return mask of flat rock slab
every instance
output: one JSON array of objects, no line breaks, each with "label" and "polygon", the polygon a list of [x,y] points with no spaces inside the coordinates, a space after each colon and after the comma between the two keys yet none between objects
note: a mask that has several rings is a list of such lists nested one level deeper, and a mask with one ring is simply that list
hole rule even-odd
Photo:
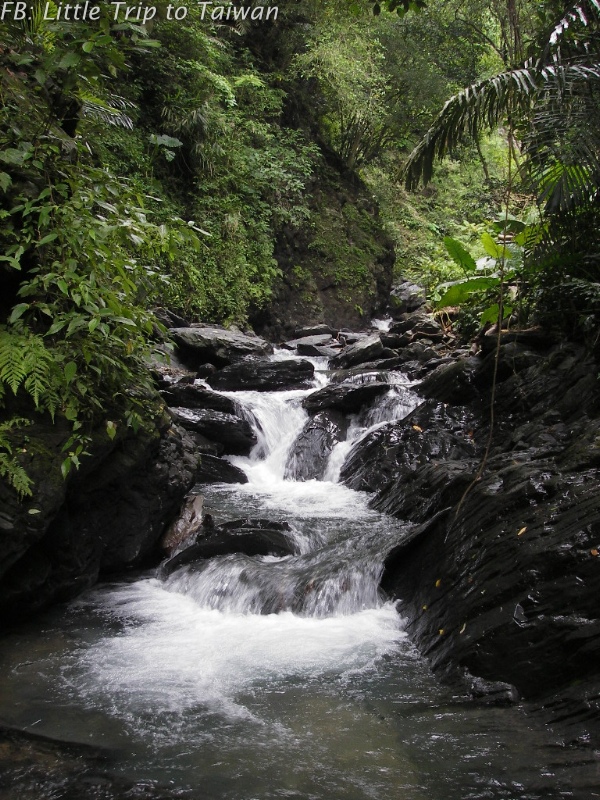
[{"label": "flat rock slab", "polygon": [[331,344],[334,340],[330,334],[322,334],[318,335],[314,335],[293,339],[285,342],[285,346],[290,349],[296,349],[300,346],[326,346]]},{"label": "flat rock slab", "polygon": [[390,388],[389,383],[373,382],[363,384],[347,383],[329,385],[309,395],[303,402],[303,407],[311,413],[317,412],[331,408],[347,413],[356,413],[364,406],[372,403],[374,399],[388,392]]},{"label": "flat rock slab", "polygon": [[249,422],[234,415],[209,409],[200,409],[170,408],[170,412],[172,417],[184,428],[201,434],[211,441],[220,443],[225,447],[225,452],[236,455],[248,455],[252,448],[258,442]]},{"label": "flat rock slab", "polygon": [[215,389],[227,391],[242,391],[246,390],[263,391],[278,391],[300,388],[309,388],[314,375],[314,367],[312,363],[307,361],[294,359],[275,361],[265,359],[263,360],[248,360],[227,366],[208,378],[209,385]]},{"label": "flat rock slab", "polygon": [[271,354],[274,350],[271,344],[258,336],[244,334],[240,332],[216,326],[194,326],[185,328],[175,328],[170,331],[177,347],[177,353],[183,362],[195,367],[199,366],[207,362],[222,366],[232,363],[248,356],[262,356]]},{"label": "flat rock slab", "polygon": [[240,484],[244,484],[248,482],[248,477],[242,470],[224,459],[208,454],[203,454],[200,458],[200,464],[196,476],[198,483],[210,484],[215,483]]},{"label": "flat rock slab", "polygon": [[355,343],[344,348],[340,354],[333,357],[329,362],[331,369],[343,369],[379,358],[384,353],[384,347],[382,343],[380,334],[378,333],[367,337]]},{"label": "flat rock slab", "polygon": [[162,565],[160,572],[162,578],[166,578],[180,567],[216,557],[240,553],[252,557],[270,555],[280,557],[296,554],[297,548],[288,533],[290,527],[280,523],[271,523],[261,520],[245,520],[235,522],[218,528],[208,537],[200,540]]},{"label": "flat rock slab", "polygon": [[315,335],[323,335],[327,334],[330,336],[335,336],[338,332],[325,324],[317,324],[313,326],[308,326],[296,329],[294,333],[296,339],[303,338]]},{"label": "flat rock slab", "polygon": [[191,409],[211,409],[231,414],[235,414],[236,408],[235,402],[230,398],[217,393],[201,385],[186,383],[177,383],[172,385],[167,389],[161,391],[161,395],[170,407],[181,407]]}]

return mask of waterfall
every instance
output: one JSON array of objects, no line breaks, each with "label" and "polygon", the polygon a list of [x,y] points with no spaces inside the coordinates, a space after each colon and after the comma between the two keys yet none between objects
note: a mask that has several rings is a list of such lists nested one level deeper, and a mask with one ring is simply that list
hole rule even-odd
[{"label": "waterfall", "polygon": [[[416,400],[406,383],[400,381],[369,408],[351,418],[346,440],[338,444],[331,453],[324,480],[295,481],[284,478],[287,458],[308,417],[301,401],[316,389],[269,393],[254,391],[228,392],[257,434],[258,443],[248,457],[229,457],[232,463],[244,470],[249,483],[234,487],[219,487],[207,494],[207,504],[223,513],[222,501],[232,503],[239,516],[240,507],[251,508],[252,516],[262,514],[289,522],[291,536],[300,555],[281,558],[250,558],[243,555],[232,555],[177,570],[165,583],[166,590],[188,595],[202,608],[216,609],[226,613],[269,614],[287,612],[320,618],[351,614],[381,607],[383,603],[378,587],[382,564],[382,555],[389,543],[390,532],[398,532],[398,524],[369,510],[367,496],[350,490],[337,482],[344,457],[358,438],[384,422],[404,416],[414,407]],[[325,383],[323,373],[317,373],[317,387]],[[291,357],[277,353],[275,358]],[[322,359],[314,361],[322,368]]]},{"label": "waterfall", "polygon": [[[87,601],[122,627],[121,635],[108,635],[87,648],[70,680],[96,705],[105,697],[98,687],[109,686],[113,713],[158,735],[158,724],[138,708],[156,708],[164,724],[164,715],[181,714],[200,705],[228,718],[250,713],[240,697],[249,687],[269,676],[275,683],[299,676],[370,669],[382,655],[395,649],[405,636],[395,606],[383,597],[378,587],[384,556],[406,528],[402,523],[369,509],[369,495],[353,491],[336,481],[343,454],[364,433],[385,421],[403,416],[417,403],[406,383],[398,382],[368,410],[351,417],[346,440],[332,450],[325,480],[294,481],[283,478],[288,455],[309,417],[301,401],[326,383],[323,359],[315,359],[316,377],[312,389],[274,392],[228,392],[256,432],[258,442],[248,457],[228,457],[249,476],[246,484],[202,486],[206,508],[218,522],[252,517],[286,523],[286,534],[293,539],[296,555],[252,557],[236,553],[179,567],[164,581],[153,577],[95,591]],[[291,356],[277,352],[275,359]]]}]

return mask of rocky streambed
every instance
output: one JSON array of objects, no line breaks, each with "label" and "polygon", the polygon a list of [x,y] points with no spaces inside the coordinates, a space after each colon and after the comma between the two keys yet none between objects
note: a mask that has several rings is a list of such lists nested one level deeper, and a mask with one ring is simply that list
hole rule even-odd
[{"label": "rocky streambed", "polygon": [[[99,578],[153,565],[176,552],[174,569],[231,558],[302,559],[306,540],[288,532],[289,516],[273,525],[253,513],[218,515],[223,486],[248,487],[244,495],[235,488],[236,508],[259,486],[273,497],[273,479],[260,473],[263,457],[279,457],[283,493],[302,485],[345,486],[364,497],[357,519],[384,519],[366,550],[380,567],[367,571],[394,602],[412,641],[450,691],[490,707],[517,705],[551,726],[557,741],[587,770],[574,796],[593,798],[599,731],[599,624],[596,598],[600,587],[599,399],[596,360],[582,345],[560,342],[538,330],[502,333],[496,362],[495,340],[485,336],[477,353],[459,347],[431,315],[399,307],[392,321],[365,332],[338,331],[322,326],[301,330],[277,349],[257,336],[174,321],[175,359],[154,365],[158,387],[168,410],[157,409],[155,429],[137,437],[121,434],[115,443],[98,434],[100,446],[81,474],[59,482],[60,431],[39,431],[46,459],[29,464],[39,475],[39,489],[32,501],[21,506],[3,487],[0,523],[3,533],[0,605],[11,620],[77,595]],[[251,595],[262,614],[310,613],[347,595],[353,580],[330,565],[357,561],[347,553],[321,567],[309,560],[292,582],[279,576],[272,590]],[[299,414],[292,438],[277,456],[271,437],[286,439],[291,424],[283,417],[267,437],[261,397],[287,395]],[[413,398],[401,413],[397,411],[399,385],[408,383]],[[549,797],[552,795],[514,794],[479,794],[472,797]],[[493,374],[497,369],[492,422],[490,426]],[[200,534],[195,553],[181,554]],[[212,504],[203,508],[198,493],[208,494]],[[240,401],[245,391],[255,398],[249,405]],[[254,573],[245,571],[242,581],[254,581]]]}]

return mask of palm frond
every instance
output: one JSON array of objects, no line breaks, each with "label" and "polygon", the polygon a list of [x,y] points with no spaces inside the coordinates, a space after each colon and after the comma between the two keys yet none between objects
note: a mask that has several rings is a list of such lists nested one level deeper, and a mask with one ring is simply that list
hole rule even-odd
[{"label": "palm frond", "polygon": [[508,71],[471,85],[448,100],[431,127],[410,155],[405,168],[406,187],[414,190],[420,181],[426,183],[432,178],[434,161],[442,158],[469,138],[478,138],[482,129],[498,127],[507,116],[521,115],[530,109],[532,100],[539,90],[540,72],[534,67],[526,66],[521,68]]}]

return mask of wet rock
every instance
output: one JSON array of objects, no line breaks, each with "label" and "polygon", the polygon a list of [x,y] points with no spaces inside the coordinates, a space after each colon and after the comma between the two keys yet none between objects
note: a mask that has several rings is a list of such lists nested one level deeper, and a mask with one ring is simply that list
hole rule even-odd
[{"label": "wet rock", "polygon": [[344,439],[348,426],[348,421],[340,412],[329,409],[324,411],[320,411],[307,422],[294,444],[287,461],[284,477],[287,479],[304,481],[314,479],[322,479],[326,471],[329,456],[335,445]]},{"label": "wet rock", "polygon": [[418,393],[427,398],[434,398],[442,402],[458,405],[464,405],[476,398],[480,393],[475,383],[475,375],[481,364],[481,360],[475,356],[439,365],[422,380],[418,387]]},{"label": "wet rock", "polygon": [[343,369],[357,365],[377,358],[381,356],[384,350],[380,334],[376,333],[344,348],[340,354],[333,357],[329,363],[331,369]]},{"label": "wet rock", "polygon": [[155,317],[168,329],[177,328],[183,328],[190,327],[190,322],[181,316],[170,310],[165,308],[159,308],[154,310]]},{"label": "wet rock", "polygon": [[170,556],[187,543],[191,543],[195,537],[202,523],[203,511],[203,504],[204,500],[202,496],[196,494],[186,497],[178,515],[161,538],[160,545],[160,549],[164,555]]},{"label": "wet rock", "polygon": [[392,324],[388,332],[390,334],[417,333],[421,336],[426,336],[430,334],[436,334],[442,331],[440,324],[431,314],[421,310],[411,313],[401,314]]},{"label": "wet rock", "polygon": [[298,354],[302,356],[317,357],[321,357],[329,359],[335,356],[339,353],[339,347],[305,345],[299,344],[297,350]]},{"label": "wet rock", "polygon": [[219,366],[223,366],[248,356],[263,356],[273,353],[273,347],[265,340],[257,336],[244,334],[239,331],[210,325],[196,325],[189,327],[172,328],[171,334],[176,345],[178,354],[182,361],[191,367],[196,368],[207,362]]},{"label": "wet rock", "polygon": [[211,441],[222,443],[226,453],[237,455],[248,455],[253,447],[258,442],[249,422],[234,415],[208,409],[171,408],[169,411],[174,420],[187,430],[197,432]]},{"label": "wet rock", "polygon": [[261,360],[248,360],[233,364],[220,370],[208,379],[210,386],[216,389],[226,391],[235,391],[252,390],[265,392],[309,387],[314,375],[314,367],[312,363],[304,360],[290,359],[281,361]]},{"label": "wet rock", "polygon": [[104,428],[97,430],[91,449],[93,456],[83,460],[79,471],[73,470],[66,482],[62,478],[60,466],[65,457],[59,440],[62,433],[68,439],[69,428],[63,429],[61,424],[32,426],[28,431],[31,464],[26,467],[36,482],[34,497],[22,504],[5,485],[0,482],[0,498],[5,516],[3,523],[12,533],[1,537],[0,566],[0,610],[6,622],[30,615],[52,603],[68,600],[93,585],[101,572],[112,572],[156,558],[158,542],[164,529],[179,509],[182,499],[194,483],[197,459],[193,442],[184,430],[160,418],[160,427],[143,429],[135,437],[129,429],[118,430],[114,441],[109,438]]},{"label": "wet rock", "polygon": [[389,315],[395,318],[404,313],[413,311],[423,306],[426,302],[426,294],[424,288],[417,285],[409,281],[403,281],[392,288],[390,295],[388,310]]},{"label": "wet rock", "polygon": [[63,741],[4,726],[0,730],[0,767],[2,796],[7,799],[36,800],[43,798],[56,798],[62,800],[161,800],[199,800],[198,794],[192,790],[173,786],[162,786],[151,780],[135,781],[115,774],[115,751],[77,742]]},{"label": "wet rock", "polygon": [[199,460],[200,464],[196,474],[196,479],[198,483],[210,484],[215,483],[222,483],[233,484],[235,483],[244,484],[248,482],[248,477],[242,470],[229,462],[225,460],[208,454],[203,454]]},{"label": "wet rock", "polygon": [[285,342],[285,346],[291,350],[301,347],[310,347],[330,345],[334,340],[330,333],[324,334],[308,335],[290,340]]},{"label": "wet rock", "polygon": [[269,555],[281,557],[296,554],[297,548],[289,534],[290,528],[286,523],[279,523],[266,520],[255,520],[251,519],[230,522],[218,527],[207,537],[201,539],[162,565],[160,571],[160,577],[165,578],[183,566],[215,557],[239,553],[252,557]]},{"label": "wet rock", "polygon": [[389,391],[389,384],[384,382],[348,383],[331,384],[307,396],[303,401],[303,406],[310,414],[327,409],[335,409],[347,413],[355,413],[365,406],[370,404],[377,398]]},{"label": "wet rock", "polygon": [[442,405],[428,400],[402,420],[387,423],[361,439],[350,452],[341,470],[340,479],[343,483],[353,489],[372,492],[381,491],[392,480],[397,487],[402,487],[404,479],[422,465],[450,460],[459,460],[474,454],[474,444],[468,433],[468,425],[464,415],[447,409]]},{"label": "wet rock", "polygon": [[167,404],[172,407],[181,407],[191,409],[211,409],[231,414],[236,414],[236,405],[232,399],[219,394],[199,384],[176,382],[160,393]]},{"label": "wet rock", "polygon": [[294,338],[299,339],[310,336],[327,335],[333,337],[337,335],[337,330],[332,329],[331,327],[325,324],[319,324],[315,325],[298,328],[294,331]]},{"label": "wet rock", "polygon": [[[448,425],[434,402],[421,406],[419,427],[441,437],[437,456],[423,449],[424,461],[411,440],[400,444],[385,427],[371,440],[361,444],[368,464],[381,463],[384,487],[375,487],[375,472],[358,463],[366,487],[376,491],[371,507],[419,524],[387,557],[382,584],[384,589],[402,600],[401,612],[408,620],[408,631],[441,678],[458,683],[475,697],[491,702],[509,702],[518,696],[532,703],[551,723],[567,727],[573,739],[600,742],[600,706],[596,700],[600,683],[600,616],[596,605],[600,584],[600,495],[597,491],[600,466],[600,402],[597,384],[598,366],[591,355],[577,345],[563,343],[547,351],[514,340],[501,345],[491,438],[489,424],[489,356],[437,369],[422,385],[449,405],[445,412],[452,417],[465,413],[462,433],[474,441],[471,455],[448,449]],[[489,441],[489,455],[483,467],[479,455]],[[460,385],[452,387],[452,377],[457,377]],[[472,394],[471,376],[478,382]]]}]

